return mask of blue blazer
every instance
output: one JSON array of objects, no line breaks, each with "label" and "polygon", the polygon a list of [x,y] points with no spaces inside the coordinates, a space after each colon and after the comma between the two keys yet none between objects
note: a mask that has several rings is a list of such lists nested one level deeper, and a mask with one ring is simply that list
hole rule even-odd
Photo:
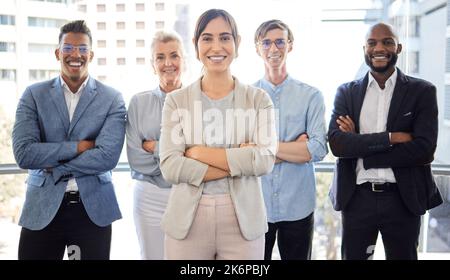
[{"label": "blue blazer", "polygon": [[[359,134],[359,119],[368,83],[368,73],[362,79],[341,85],[338,89],[335,98],[334,107],[329,126],[328,139],[333,154],[337,157],[335,175],[330,192],[330,197],[335,210],[345,210],[356,188],[356,164],[358,158],[363,158],[364,169],[375,168],[392,168],[403,201],[411,213],[418,216],[424,214],[426,210],[433,208],[442,203],[442,199],[433,178],[430,165],[434,158],[434,153],[436,149],[438,133],[438,110],[435,86],[424,80],[405,75],[397,68],[398,75],[388,114],[387,125],[387,131],[378,133],[364,134]],[[341,132],[336,122],[337,117],[349,115],[355,124],[356,133]],[[391,145],[389,139],[389,132],[407,132],[413,134],[413,140],[406,143]]]},{"label": "blue blazer", "polygon": [[[115,220],[120,219],[121,215],[112,184],[111,171],[118,162],[124,141],[126,118],[126,111],[124,102],[120,93],[114,89],[90,78],[81,96],[71,122],[59,77],[51,80],[35,84],[27,88],[19,102],[16,113],[16,119],[12,133],[14,156],[19,166],[24,169],[29,169],[27,181],[26,198],[19,223],[23,227],[33,230],[40,230],[47,226],[54,218],[61,204],[69,178],[75,178],[78,186],[82,202],[90,219],[99,226],[107,226]],[[77,156],[77,143],[81,140],[95,140],[95,147]]]}]

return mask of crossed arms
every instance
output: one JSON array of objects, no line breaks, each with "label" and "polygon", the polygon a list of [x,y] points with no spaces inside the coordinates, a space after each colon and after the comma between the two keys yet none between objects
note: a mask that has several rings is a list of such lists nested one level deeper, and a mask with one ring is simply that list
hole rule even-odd
[{"label": "crossed arms", "polygon": [[[47,142],[46,136],[39,111],[31,91],[28,87],[18,105],[16,116],[16,120],[13,131],[13,148],[15,157],[19,166],[24,169],[44,169],[51,172],[55,183],[59,181],[63,176],[79,177],[86,175],[99,174],[110,170],[114,168],[119,158],[124,139],[125,129],[125,105],[119,93],[111,104],[105,120],[95,140],[67,141],[61,141]],[[50,129],[56,129],[47,124]]]},{"label": "crossed arms", "polygon": [[[184,156],[208,164],[208,168],[203,180],[204,182],[219,179],[230,176],[230,171],[226,155],[226,149],[220,148],[211,148],[203,146],[194,146],[194,147],[187,149]],[[310,161],[311,157],[307,145],[308,137],[306,133],[299,136],[296,140],[289,142],[278,142],[278,151],[277,151],[275,163],[279,163],[286,161],[297,163],[302,163]],[[243,149],[247,148],[256,147],[256,144],[252,143],[241,143],[239,148]]]},{"label": "crossed arms", "polygon": [[[201,183],[222,178],[229,176],[233,177],[238,176],[261,176],[271,171],[274,163],[276,150],[276,133],[273,114],[273,106],[268,96],[262,99],[260,109],[263,110],[268,110],[272,112],[272,117],[266,119],[257,117],[257,122],[255,130],[255,141],[254,145],[243,145],[233,148],[213,148],[200,145],[190,147],[186,150],[187,144],[184,137],[180,137],[179,141],[173,141],[173,131],[180,126],[182,117],[178,113],[176,102],[170,94],[165,102],[162,119],[160,145],[160,157],[161,161],[160,168],[165,179],[173,184],[186,183],[199,187]],[[264,131],[269,127],[270,134],[268,138],[268,142],[259,142],[258,137],[260,131]],[[188,135],[193,131],[183,127],[182,132]]]},{"label": "crossed arms", "polygon": [[356,131],[355,122],[350,116],[350,104],[353,104],[350,89],[344,85],[339,88],[335,99],[334,110],[332,115],[328,134],[330,146],[335,156],[343,158],[363,158],[364,169],[377,168],[410,167],[428,164],[432,162],[437,140],[437,107],[436,90],[434,86],[430,85],[415,87],[417,100],[415,100],[414,115],[410,131],[395,131],[395,125],[393,131],[387,131],[376,133],[364,134],[360,134]]}]

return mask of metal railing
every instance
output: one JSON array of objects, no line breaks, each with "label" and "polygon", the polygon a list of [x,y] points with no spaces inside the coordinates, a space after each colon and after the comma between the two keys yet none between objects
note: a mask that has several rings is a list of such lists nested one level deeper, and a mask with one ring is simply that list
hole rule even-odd
[{"label": "metal railing", "polygon": [[[0,164],[0,181],[1,179],[1,175],[20,174],[26,174],[28,170],[21,169],[15,164]],[[320,162],[315,164],[315,170],[317,174],[322,173],[326,173],[330,174],[334,172],[335,162]],[[421,246],[418,252],[429,254],[428,250],[429,227],[427,226],[422,227],[422,232],[420,236]],[[434,175],[450,176],[450,165],[446,164],[432,164],[432,170]],[[113,171],[116,172],[130,172],[130,167],[128,162],[120,162]],[[430,215],[428,211],[424,216],[423,224],[428,225],[429,223]],[[450,252],[445,252],[444,258],[450,258]],[[439,258],[443,258],[440,255]],[[432,256],[436,257],[435,255]]]},{"label": "metal railing", "polygon": [[[27,170],[21,169],[15,164],[0,164],[0,175],[17,174],[22,174],[27,173]],[[434,175],[443,175],[450,176],[450,164],[432,164],[431,166]],[[315,168],[316,172],[330,173],[334,172],[334,168],[335,162],[320,162],[315,164]],[[128,162],[120,162],[113,171],[116,172],[129,172],[130,168]]]}]

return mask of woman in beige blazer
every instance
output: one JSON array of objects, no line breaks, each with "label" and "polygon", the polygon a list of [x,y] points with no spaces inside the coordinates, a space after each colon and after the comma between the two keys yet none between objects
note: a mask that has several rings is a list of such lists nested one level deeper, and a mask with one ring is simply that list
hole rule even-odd
[{"label": "woman in beige blazer", "polygon": [[273,105],[269,96],[262,90],[240,83],[238,79],[231,75],[230,65],[236,56],[240,40],[235,22],[231,15],[223,10],[211,9],[202,14],[197,22],[193,40],[198,58],[203,65],[204,75],[192,84],[167,96],[163,111],[160,144],[160,167],[164,178],[173,184],[167,208],[162,221],[162,227],[165,232],[165,259],[264,259],[264,235],[267,230],[266,214],[261,189],[260,176],[268,173],[272,170],[275,159],[277,140],[275,126]]}]

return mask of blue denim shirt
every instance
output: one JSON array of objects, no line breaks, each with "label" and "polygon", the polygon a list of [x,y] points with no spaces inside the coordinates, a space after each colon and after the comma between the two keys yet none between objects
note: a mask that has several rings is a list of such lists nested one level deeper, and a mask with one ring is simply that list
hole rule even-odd
[{"label": "blue denim shirt", "polygon": [[300,164],[285,161],[276,165],[271,173],[262,177],[263,193],[269,222],[273,223],[281,221],[293,221],[305,218],[314,211],[316,183],[313,163],[322,160],[328,152],[326,143],[325,108],[323,97],[319,90],[288,76],[280,85],[275,86],[264,78],[256,82],[254,86],[264,89],[270,96],[276,109],[276,122],[279,141],[286,142],[294,141],[300,134],[307,133],[308,137],[307,147],[311,156],[310,162]]}]

